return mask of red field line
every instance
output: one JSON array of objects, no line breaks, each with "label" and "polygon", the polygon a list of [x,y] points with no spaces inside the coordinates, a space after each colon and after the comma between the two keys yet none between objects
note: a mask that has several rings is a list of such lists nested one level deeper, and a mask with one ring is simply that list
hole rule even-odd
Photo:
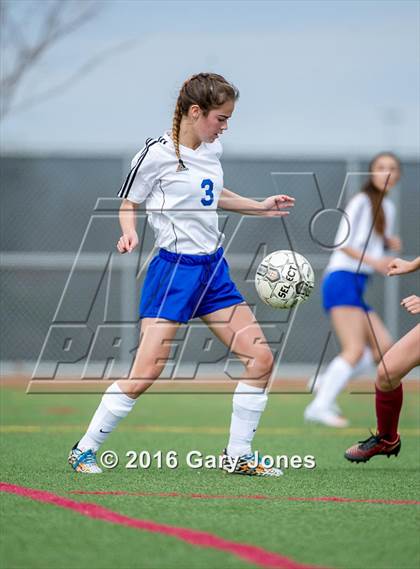
[{"label": "red field line", "polygon": [[157,523],[150,520],[143,520],[123,515],[96,504],[84,502],[78,502],[49,492],[1,482],[0,491],[21,496],[40,502],[52,504],[59,507],[72,510],[84,516],[145,531],[171,536],[190,544],[200,547],[209,548],[227,552],[248,562],[265,568],[282,569],[316,569],[316,566],[298,563],[291,559],[276,553],[271,552],[259,547],[230,541],[207,532],[180,527]]},{"label": "red field line", "polygon": [[414,500],[400,500],[378,499],[360,499],[331,496],[319,497],[302,497],[280,496],[258,495],[211,495],[199,493],[158,492],[139,492],[117,491],[82,491],[76,490],[68,492],[69,494],[94,495],[125,495],[143,497],[174,497],[187,498],[210,499],[237,499],[260,500],[276,500],[312,502],[328,502],[351,503],[366,503],[392,505],[420,505],[420,501]]}]

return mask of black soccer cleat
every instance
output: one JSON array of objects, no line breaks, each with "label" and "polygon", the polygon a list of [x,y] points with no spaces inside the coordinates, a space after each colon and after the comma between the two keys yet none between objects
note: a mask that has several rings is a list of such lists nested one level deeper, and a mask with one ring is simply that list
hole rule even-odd
[{"label": "black soccer cleat", "polygon": [[349,461],[358,463],[361,462],[366,462],[372,458],[373,456],[382,455],[389,457],[393,455],[397,457],[401,449],[401,440],[399,434],[393,443],[385,440],[385,439],[377,434],[376,435],[372,434],[372,436],[365,440],[361,441],[347,449],[343,456]]}]

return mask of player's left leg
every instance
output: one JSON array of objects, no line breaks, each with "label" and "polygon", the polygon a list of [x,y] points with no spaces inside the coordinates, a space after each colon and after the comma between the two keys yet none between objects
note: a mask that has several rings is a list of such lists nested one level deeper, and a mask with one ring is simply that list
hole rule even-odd
[{"label": "player's left leg", "polygon": [[230,470],[230,459],[237,458],[237,465],[232,473],[261,476],[281,476],[281,470],[273,468],[268,468],[261,464],[256,463],[252,450],[251,445],[261,417],[267,403],[267,394],[265,389],[272,373],[274,359],[263,332],[249,306],[245,302],[230,307],[221,309],[201,317],[217,337],[241,360],[245,367],[244,373],[237,385],[233,398],[233,409],[231,421],[229,442],[224,454],[226,470]]},{"label": "player's left leg", "polygon": [[399,417],[402,405],[403,397],[401,380],[412,369],[420,364],[420,325],[417,325],[387,351],[378,367],[375,388],[375,401],[377,421],[377,433],[346,450],[344,457],[353,462],[365,462],[375,455],[397,456],[402,446],[398,432]]},{"label": "player's left leg", "polygon": [[392,338],[386,327],[377,313],[373,311],[366,312],[366,336],[374,359],[377,364],[381,361],[384,355],[392,346]]},{"label": "player's left leg", "polygon": [[[361,375],[370,369],[374,362],[379,363],[382,357],[392,345],[392,339],[386,327],[378,315],[373,311],[368,311],[364,320],[366,334],[367,344],[362,355],[356,364],[350,369],[346,383],[352,379]],[[317,377],[311,377],[308,383],[308,388],[315,393],[319,391],[327,373],[325,372]],[[331,410],[339,416],[340,410],[335,400],[330,405]]]},{"label": "player's left leg", "polygon": [[241,361],[245,367],[244,373],[240,380],[260,390],[265,388],[271,373],[273,364],[273,355],[261,328],[249,306],[245,302],[221,309],[201,317],[211,330]]}]

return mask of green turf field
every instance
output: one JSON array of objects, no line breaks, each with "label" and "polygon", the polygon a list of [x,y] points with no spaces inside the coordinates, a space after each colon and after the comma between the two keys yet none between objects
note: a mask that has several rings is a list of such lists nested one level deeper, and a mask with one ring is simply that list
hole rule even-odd
[{"label": "green turf field", "polygon": [[[344,448],[368,434],[367,428],[374,426],[373,395],[345,395],[340,399],[345,413],[352,421],[352,427],[341,431],[303,426],[302,413],[310,395],[272,395],[255,440],[257,448],[274,455],[315,455],[317,464],[315,469],[288,470],[282,478],[268,479],[229,476],[217,470],[192,470],[185,465],[184,457],[189,450],[196,449],[209,454],[218,454],[225,444],[231,404],[230,395],[144,395],[134,411],[109,438],[102,450],[111,449],[119,453],[122,464],[98,477],[73,474],[66,463],[67,453],[86,425],[101,396],[90,395],[25,395],[23,390],[3,388],[1,392],[2,416],[1,450],[3,482],[47,491],[75,501],[95,503],[126,516],[210,533],[235,543],[252,545],[289,558],[289,565],[276,565],[292,569],[310,565],[333,568],[375,568],[416,569],[420,563],[418,504],[385,504],[386,500],[419,500],[419,393],[406,391],[401,423],[402,451],[398,459],[378,457],[367,464],[350,464],[343,459]],[[77,512],[2,492],[1,566],[5,568],[207,568],[235,568],[256,566],[229,552],[186,543],[175,537],[140,530],[81,515]],[[176,469],[151,467],[147,470],[128,470],[124,468],[125,454],[130,449],[154,451],[177,450],[181,465]],[[123,491],[146,495],[118,495],[72,494],[73,491]],[[344,502],[308,500],[323,497],[339,497],[383,502]],[[252,499],[257,494],[270,499]]]}]

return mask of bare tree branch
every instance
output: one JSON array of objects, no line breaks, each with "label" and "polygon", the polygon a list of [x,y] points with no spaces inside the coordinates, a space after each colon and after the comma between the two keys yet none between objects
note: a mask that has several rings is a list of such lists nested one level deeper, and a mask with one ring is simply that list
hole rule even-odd
[{"label": "bare tree branch", "polygon": [[[4,59],[3,72],[0,79],[0,85],[2,96],[0,118],[4,118],[13,108],[13,101],[18,89],[29,70],[33,70],[42,58],[59,42],[97,16],[102,6],[98,0],[83,0],[83,2],[76,2],[72,0],[49,0],[29,5],[28,13],[35,5],[38,9],[40,22],[40,30],[36,37],[30,41],[22,31],[22,22],[26,19],[24,13],[19,22],[12,13],[11,3],[3,0],[2,4],[1,27],[4,51]],[[60,85],[48,89],[44,92],[49,96],[54,92],[60,91],[71,82],[85,74],[93,67],[99,64],[99,57],[104,57],[105,53],[101,56],[96,56]],[[112,53],[121,49],[121,45],[105,51]],[[29,105],[28,100],[24,105]],[[40,100],[40,94],[36,100]]]},{"label": "bare tree branch", "polygon": [[17,23],[6,2],[3,2],[1,12],[2,16],[1,23],[1,28],[7,35],[4,43],[9,42],[16,46],[19,53],[22,53],[26,48],[27,50],[27,45],[19,23]]},{"label": "bare tree branch", "polygon": [[13,112],[19,112],[40,103],[57,95],[71,87],[79,81],[95,68],[102,64],[104,60],[116,55],[120,52],[125,51],[136,46],[138,42],[131,40],[112,47],[98,54],[86,63],[83,65],[70,76],[62,82],[49,88],[37,95],[24,100],[13,107]]}]

